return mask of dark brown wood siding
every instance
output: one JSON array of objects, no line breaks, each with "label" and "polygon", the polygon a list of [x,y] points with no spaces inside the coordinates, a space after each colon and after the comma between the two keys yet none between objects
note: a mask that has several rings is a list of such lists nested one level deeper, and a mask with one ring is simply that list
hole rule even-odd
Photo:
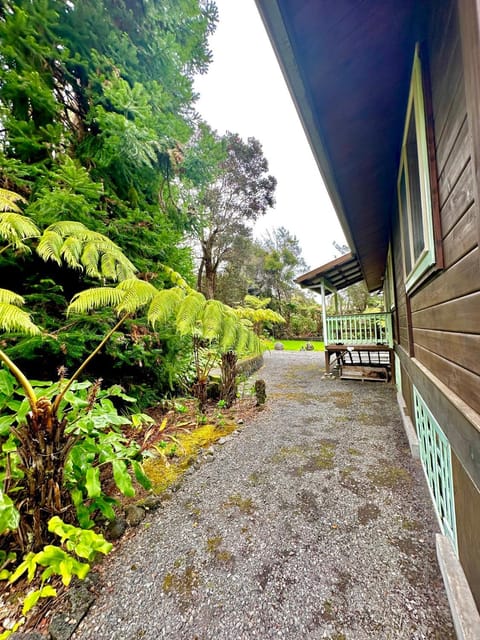
[{"label": "dark brown wood siding", "polygon": [[454,485],[455,507],[457,522],[463,526],[457,526],[457,535],[460,560],[464,568],[465,573],[477,605],[480,610],[480,493],[475,486],[454,454],[452,454],[452,468]]},{"label": "dark brown wood siding", "polygon": [[428,30],[427,43],[430,61],[430,72],[438,178],[442,240],[444,255],[444,268],[431,280],[411,296],[411,315],[414,356],[475,411],[480,412],[480,365],[477,357],[480,352],[480,265],[477,229],[478,221],[478,205],[476,201],[471,160],[472,144],[468,121],[461,45],[456,2],[443,2],[435,5]]}]

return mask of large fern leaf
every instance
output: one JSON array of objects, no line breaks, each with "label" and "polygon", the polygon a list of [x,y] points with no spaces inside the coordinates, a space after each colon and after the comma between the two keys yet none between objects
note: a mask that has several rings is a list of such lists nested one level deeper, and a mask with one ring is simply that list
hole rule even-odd
[{"label": "large fern leaf", "polygon": [[227,307],[221,302],[217,300],[208,300],[205,305],[203,310],[201,319],[202,325],[201,324],[202,337],[208,340],[218,339],[221,336],[225,319],[227,315]]},{"label": "large fern leaf", "polygon": [[130,278],[123,281],[117,285],[117,289],[123,293],[123,297],[121,301],[117,306],[117,311],[120,312],[135,313],[140,309],[150,304],[154,297],[158,294],[158,290],[150,283],[136,278]]},{"label": "large fern leaf", "polygon": [[222,327],[222,333],[218,336],[220,352],[225,352],[231,350],[235,350],[240,321],[232,312],[225,315]]},{"label": "large fern leaf", "polygon": [[43,233],[37,248],[38,253],[45,261],[52,260],[59,264],[63,261],[71,268],[84,269],[89,276],[98,278],[102,277],[113,280],[120,280],[132,277],[136,271],[134,266],[115,243],[104,235],[89,229],[80,222],[72,221],[58,221],[48,227]]},{"label": "large fern leaf", "polygon": [[192,292],[185,297],[181,303],[177,312],[176,319],[176,330],[182,335],[194,335],[197,329],[197,325],[202,313],[206,302],[204,296],[200,293],[196,292]]},{"label": "large fern leaf", "polygon": [[125,293],[116,287],[95,287],[80,292],[73,297],[67,309],[67,315],[74,313],[86,313],[91,310],[100,308],[111,307],[116,308],[123,300]]},{"label": "large fern leaf", "polygon": [[29,238],[38,237],[40,232],[36,225],[27,217],[15,212],[8,211],[0,213],[0,236],[8,245],[12,245],[16,250],[20,249],[29,251],[29,248],[25,245],[23,241]]},{"label": "large fern leaf", "polygon": [[154,326],[164,324],[176,313],[182,301],[185,297],[185,292],[181,287],[178,286],[160,291],[153,298],[148,311],[148,321]]},{"label": "large fern leaf", "polygon": [[32,322],[30,314],[19,308],[16,303],[0,302],[0,327],[3,331],[23,333],[31,335],[37,335],[41,333],[40,329]]},{"label": "large fern leaf", "polygon": [[26,203],[26,200],[20,195],[12,191],[0,187],[0,211],[13,211],[18,213],[22,212],[20,208],[17,204],[17,202],[21,202]]},{"label": "large fern leaf", "polygon": [[20,306],[24,305],[24,300],[22,296],[10,290],[0,288],[0,303],[5,303]]}]

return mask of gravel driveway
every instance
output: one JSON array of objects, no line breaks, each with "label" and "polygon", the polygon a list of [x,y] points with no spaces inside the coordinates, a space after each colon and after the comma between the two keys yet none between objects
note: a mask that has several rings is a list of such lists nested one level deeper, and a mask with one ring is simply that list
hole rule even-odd
[{"label": "gravel driveway", "polygon": [[274,352],[265,355],[265,365],[256,375],[267,382],[268,407],[252,422],[215,449],[215,457],[186,478],[161,511],[152,512],[133,539],[127,540],[103,566],[96,602],[74,636],[75,640],[195,639],[200,640],[284,639],[377,640],[451,639],[455,637],[434,548],[434,534],[438,528],[419,464],[411,459],[395,399],[395,389],[386,383],[324,380],[322,354],[312,352]]}]

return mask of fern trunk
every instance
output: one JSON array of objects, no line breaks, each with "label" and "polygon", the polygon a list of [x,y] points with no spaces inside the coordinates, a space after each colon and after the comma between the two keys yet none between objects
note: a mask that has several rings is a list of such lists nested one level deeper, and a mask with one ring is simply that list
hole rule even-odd
[{"label": "fern trunk", "polygon": [[236,374],[237,376],[237,356],[235,352],[229,351],[221,355],[221,375],[222,379],[221,390],[221,399],[225,401],[226,407],[230,408],[237,396],[237,392],[238,388]]},{"label": "fern trunk", "polygon": [[20,444],[17,450],[20,460],[20,467],[24,474],[23,487],[16,495],[15,502],[20,514],[20,525],[15,535],[22,551],[29,550],[38,551],[49,541],[49,535],[47,526],[50,518],[55,515],[68,520],[67,512],[73,509],[70,494],[64,487],[64,470],[67,457],[75,441],[75,437],[65,434],[66,420],[59,420],[48,399],[40,397],[34,410],[27,415],[26,423],[13,431]]}]

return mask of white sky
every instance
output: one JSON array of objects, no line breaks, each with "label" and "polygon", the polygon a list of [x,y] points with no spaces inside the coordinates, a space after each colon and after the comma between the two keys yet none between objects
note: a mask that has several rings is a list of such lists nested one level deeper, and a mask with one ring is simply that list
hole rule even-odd
[{"label": "white sky", "polygon": [[305,261],[313,269],[334,258],[337,254],[332,244],[334,240],[343,244],[344,236],[333,209],[280,69],[259,15],[254,0],[216,0],[219,12],[219,23],[210,43],[213,54],[213,61],[207,74],[198,78],[195,87],[200,96],[197,108],[202,117],[222,135],[228,130],[239,134],[245,139],[251,135],[260,141],[269,164],[269,172],[277,178],[276,206],[256,223],[254,233],[257,237],[274,227],[284,226],[299,239]]}]

